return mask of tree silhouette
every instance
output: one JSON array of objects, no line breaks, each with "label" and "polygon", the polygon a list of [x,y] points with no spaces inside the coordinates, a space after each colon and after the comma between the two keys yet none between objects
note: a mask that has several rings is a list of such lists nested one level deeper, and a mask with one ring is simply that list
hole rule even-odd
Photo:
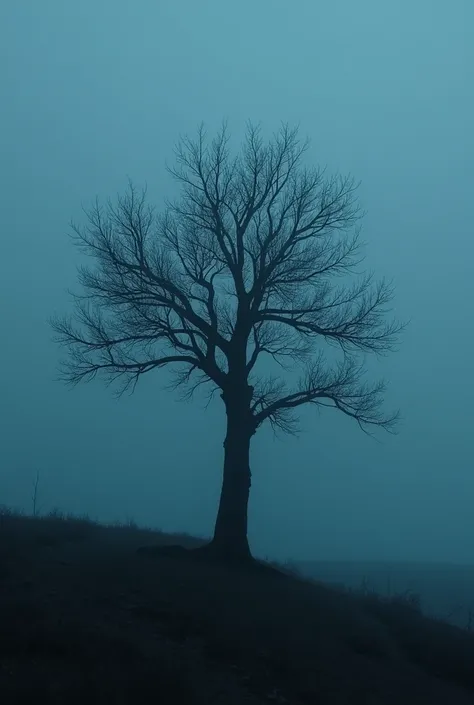
[{"label": "tree silhouette", "polygon": [[[303,404],[332,407],[355,420],[364,431],[374,425],[393,431],[398,414],[383,414],[383,382],[364,382],[364,354],[392,351],[401,325],[386,316],[393,288],[384,281],[374,282],[372,274],[357,274],[355,267],[362,261],[359,223],[361,213],[355,199],[356,185],[351,177],[326,177],[323,169],[306,167],[301,163],[309,142],[299,140],[298,131],[285,125],[268,141],[264,141],[259,128],[249,124],[239,155],[231,157],[226,124],[210,143],[202,126],[195,139],[183,138],[176,147],[176,167],[168,170],[180,185],[180,199],[168,203],[160,215],[147,202],[146,189],[139,191],[129,182],[127,193],[103,208],[97,201],[88,212],[85,228],[72,225],[75,242],[97,262],[95,268],[79,267],[79,280],[84,293],[75,295],[75,313],[70,317],[52,319],[58,342],[66,346],[69,354],[62,365],[62,378],[74,385],[102,373],[111,381],[119,381],[119,392],[134,386],[143,374],[168,365],[174,373],[174,385],[185,387],[187,396],[206,384],[211,394],[219,389],[227,415],[222,492],[210,551],[229,557],[251,557],[247,537],[247,509],[251,480],[249,455],[251,438],[266,420],[275,428],[292,433],[297,431],[296,409]],[[279,373],[269,374],[257,364],[266,356]],[[299,380],[289,383],[288,367],[300,370]],[[328,345],[335,349],[328,362]]]}]

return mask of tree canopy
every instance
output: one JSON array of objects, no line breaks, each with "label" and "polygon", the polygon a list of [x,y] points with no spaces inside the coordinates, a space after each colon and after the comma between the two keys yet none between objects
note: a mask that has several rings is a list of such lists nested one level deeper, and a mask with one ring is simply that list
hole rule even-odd
[{"label": "tree canopy", "polygon": [[[251,388],[251,413],[255,429],[267,420],[275,427],[292,433],[297,427],[296,409],[303,404],[335,407],[366,429],[373,424],[392,431],[398,415],[383,413],[384,382],[365,382],[365,353],[383,354],[393,349],[402,324],[386,316],[394,289],[384,280],[376,281],[372,273],[356,274],[362,259],[359,221],[363,215],[356,201],[357,185],[352,177],[326,177],[325,170],[302,164],[309,143],[298,138],[298,131],[285,125],[266,143],[259,128],[249,124],[242,149],[236,157],[231,155],[226,124],[210,143],[202,126],[194,140],[184,136],[176,148],[176,166],[168,170],[180,185],[180,195],[160,213],[147,201],[147,189],[138,190],[130,181],[126,194],[102,207],[96,199],[83,227],[72,224],[75,242],[95,260],[95,267],[80,266],[78,278],[84,293],[75,295],[75,315],[52,320],[58,341],[68,347],[69,355],[62,365],[63,378],[73,384],[102,372],[110,381],[120,381],[119,391],[135,386],[139,378],[153,369],[170,366],[176,386],[184,386],[188,395],[202,385],[225,392],[231,372],[239,363]],[[264,374],[256,365],[266,355],[281,365],[282,374]],[[300,378],[292,387],[283,371],[298,366]],[[339,352],[330,363],[325,343],[335,347]]]}]

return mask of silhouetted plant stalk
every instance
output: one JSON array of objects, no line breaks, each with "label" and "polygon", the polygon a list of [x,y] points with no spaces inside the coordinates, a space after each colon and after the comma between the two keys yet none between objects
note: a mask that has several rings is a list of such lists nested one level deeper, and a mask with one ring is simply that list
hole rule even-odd
[{"label": "silhouetted plant stalk", "polygon": [[37,517],[39,512],[38,503],[38,494],[40,479],[40,475],[37,469],[33,484],[32,501],[32,513],[33,517]]}]

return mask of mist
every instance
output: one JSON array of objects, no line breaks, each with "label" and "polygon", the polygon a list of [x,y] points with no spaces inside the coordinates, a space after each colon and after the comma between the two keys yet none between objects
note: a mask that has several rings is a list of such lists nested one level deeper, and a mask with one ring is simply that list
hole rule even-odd
[{"label": "mist", "polygon": [[56,508],[106,521],[134,519],[139,524],[204,536],[212,533],[221,483],[224,428],[223,405],[218,398],[205,410],[205,399],[183,404],[167,387],[167,371],[160,370],[143,377],[134,394],[117,399],[100,380],[71,389],[56,381],[60,349],[53,343],[48,318],[72,308],[68,288],[76,290],[77,253],[68,236],[70,219],[81,223],[83,206],[125,192],[128,178],[148,186],[148,199],[159,208],[176,189],[164,166],[173,163],[173,148],[182,133],[193,135],[202,120],[211,135],[225,118],[237,148],[250,118],[271,134],[284,120],[312,139],[307,161],[360,180],[359,200],[366,213],[362,223],[367,267],[395,282],[394,315],[410,322],[397,353],[369,364],[370,373],[388,380],[387,407],[401,409],[403,419],[397,437],[378,432],[373,440],[340,413],[302,408],[302,434],[275,440],[270,427],[263,427],[253,440],[249,535],[254,554],[280,559],[472,562],[474,478],[472,456],[473,239],[470,212],[474,182],[474,48],[469,31],[474,22],[474,5],[468,0],[385,3],[370,1],[222,3],[85,0],[81,3],[23,0],[0,9],[2,112],[1,116],[0,397],[0,503],[30,511],[34,479],[39,473],[39,505],[43,512]]}]

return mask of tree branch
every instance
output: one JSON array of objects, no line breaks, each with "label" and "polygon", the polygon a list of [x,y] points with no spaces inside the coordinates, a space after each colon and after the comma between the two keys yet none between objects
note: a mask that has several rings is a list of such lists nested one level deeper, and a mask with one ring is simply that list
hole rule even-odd
[{"label": "tree branch", "polygon": [[398,412],[386,415],[381,410],[385,385],[381,380],[373,384],[363,383],[364,369],[362,365],[348,355],[332,369],[324,363],[324,357],[320,354],[315,361],[307,367],[306,373],[300,380],[296,390],[285,394],[285,385],[281,384],[277,387],[273,382],[268,389],[256,393],[253,404],[253,409],[257,426],[268,420],[276,427],[288,431],[294,427],[295,421],[292,412],[300,406],[310,404],[335,408],[357,421],[362,430],[367,431],[367,426],[377,426],[393,433],[399,417]]}]

